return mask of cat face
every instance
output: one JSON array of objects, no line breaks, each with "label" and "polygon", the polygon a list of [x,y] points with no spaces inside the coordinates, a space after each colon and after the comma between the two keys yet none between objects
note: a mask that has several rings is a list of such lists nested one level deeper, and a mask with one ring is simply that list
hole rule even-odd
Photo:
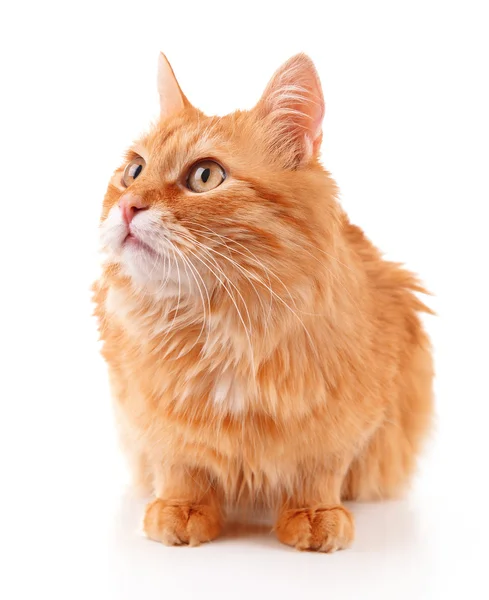
[{"label": "cat face", "polygon": [[208,117],[192,106],[183,94],[165,57],[161,54],[159,67],[160,121],[151,131],[130,148],[124,162],[112,177],[104,200],[101,228],[101,241],[109,260],[138,286],[163,295],[190,293],[200,294],[219,285],[235,285],[239,277],[273,287],[271,278],[301,273],[301,260],[307,261],[307,246],[316,244],[316,237],[324,234],[319,224],[328,210],[334,212],[333,205],[324,198],[325,189],[334,194],[334,186],[317,162],[324,105],[320,84],[313,63],[304,54],[293,57],[276,72],[256,107],[250,111],[239,111],[223,117]]}]

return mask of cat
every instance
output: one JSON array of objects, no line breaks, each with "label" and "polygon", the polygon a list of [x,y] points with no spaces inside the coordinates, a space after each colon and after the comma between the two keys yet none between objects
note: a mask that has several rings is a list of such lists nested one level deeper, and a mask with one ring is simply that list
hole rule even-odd
[{"label": "cat", "polygon": [[337,201],[337,186],[319,161],[324,103],[320,82],[312,60],[302,53],[289,59],[273,76],[254,109],[210,118],[189,104],[164,54],[159,57],[158,84],[161,117],[155,126],[131,146],[108,186],[101,217],[101,242],[105,255],[102,275],[94,286],[94,301],[121,437],[137,486],[154,499],[146,506],[143,525],[146,536],[169,545],[195,545],[218,538],[230,507],[265,507],[276,515],[274,530],[280,541],[301,550],[332,552],[348,547],[354,538],[354,518],[341,501],[395,498],[405,489],[433,417],[431,346],[418,314],[430,311],[415,294],[424,291],[417,278],[397,264],[386,261],[358,227],[351,223]]}]

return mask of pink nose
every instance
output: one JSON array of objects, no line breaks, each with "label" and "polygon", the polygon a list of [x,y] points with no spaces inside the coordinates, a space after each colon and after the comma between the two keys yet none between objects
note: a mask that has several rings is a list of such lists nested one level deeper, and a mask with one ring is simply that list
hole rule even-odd
[{"label": "pink nose", "polygon": [[144,201],[140,196],[132,194],[131,192],[127,192],[121,197],[119,201],[119,205],[123,218],[128,226],[132,220],[137,213],[143,210],[147,210],[148,207]]}]

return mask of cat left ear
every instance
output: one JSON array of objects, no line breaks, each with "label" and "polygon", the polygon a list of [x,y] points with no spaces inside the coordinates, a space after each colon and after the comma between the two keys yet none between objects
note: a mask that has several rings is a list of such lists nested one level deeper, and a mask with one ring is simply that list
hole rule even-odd
[{"label": "cat left ear", "polygon": [[173,71],[172,67],[164,54],[160,52],[158,66],[158,91],[160,99],[160,118],[167,118],[179,112],[190,104],[181,90]]},{"label": "cat left ear", "polygon": [[298,54],[290,59],[279,68],[273,76],[265,90],[256,108],[261,117],[269,120],[273,147],[281,151],[289,166],[295,166],[306,162],[318,153],[322,136],[322,122],[325,110],[324,100],[318,74],[311,59],[306,54]]}]

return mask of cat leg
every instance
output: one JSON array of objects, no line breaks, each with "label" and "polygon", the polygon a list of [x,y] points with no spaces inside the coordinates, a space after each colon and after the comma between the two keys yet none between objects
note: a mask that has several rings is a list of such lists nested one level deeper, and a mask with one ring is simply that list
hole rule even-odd
[{"label": "cat leg", "polygon": [[147,505],[144,520],[144,530],[148,538],[161,542],[167,545],[185,545],[195,546],[216,538],[222,529],[223,517],[220,499],[218,492],[205,472],[180,466],[174,466],[157,475],[155,482],[156,499]]},{"label": "cat leg", "polygon": [[433,393],[432,388],[433,370],[431,353],[428,347],[420,346],[413,350],[400,371],[398,384],[399,388],[396,400],[389,408],[385,418],[366,445],[351,464],[343,485],[342,497],[347,500],[369,501],[390,498],[396,498],[402,495],[408,486],[416,465],[416,460],[431,426],[433,415]]},{"label": "cat leg", "polygon": [[118,425],[119,444],[125,456],[127,465],[131,476],[132,487],[138,496],[145,497],[150,496],[153,492],[153,476],[150,464],[146,453],[139,439],[139,435],[120,419]]},{"label": "cat leg", "polygon": [[141,497],[147,497],[151,495],[153,491],[152,478],[149,463],[145,454],[141,451],[135,451],[130,454],[127,454],[127,457],[130,470],[133,488],[137,495]]},{"label": "cat leg", "polygon": [[335,459],[328,468],[304,475],[304,484],[294,497],[285,500],[279,512],[279,516],[275,528],[278,539],[283,543],[295,547],[300,550],[311,550],[329,553],[346,548],[350,545],[354,537],[354,520],[352,515],[341,503],[341,491],[343,480],[351,459],[347,460],[339,460]]}]

